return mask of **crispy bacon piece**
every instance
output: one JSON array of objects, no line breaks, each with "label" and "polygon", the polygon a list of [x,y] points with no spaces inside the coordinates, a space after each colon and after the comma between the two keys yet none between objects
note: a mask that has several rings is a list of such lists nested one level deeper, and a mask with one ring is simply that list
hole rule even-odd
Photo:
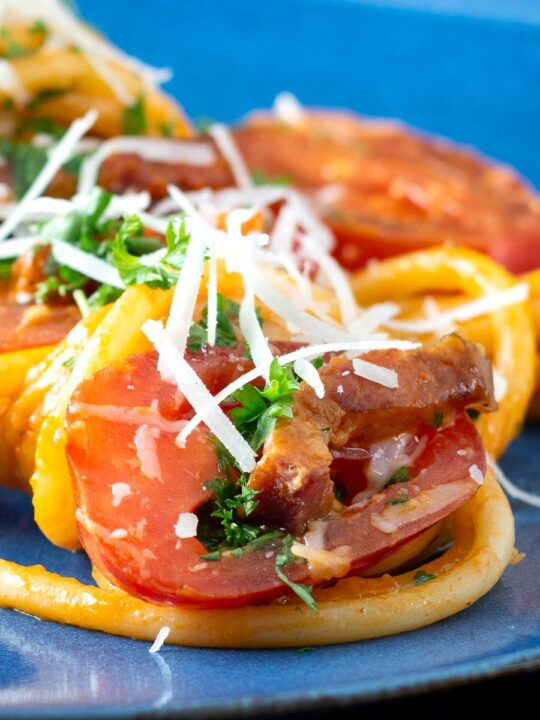
[{"label": "crispy bacon piece", "polygon": [[351,442],[370,443],[404,431],[432,424],[436,413],[453,416],[469,406],[488,411],[495,409],[491,363],[478,346],[455,335],[449,335],[432,348],[403,352],[395,350],[373,351],[365,355],[363,359],[397,371],[400,387],[388,388],[354,374],[352,361],[344,357],[334,358],[320,370],[320,376],[325,387],[325,398],[318,399],[311,387],[304,382],[295,397],[293,419],[279,421],[264,447],[264,454],[250,477],[249,486],[259,491],[259,504],[253,516],[262,522],[278,524],[296,533],[302,531],[308,521],[329,512],[333,498],[330,468],[333,459],[330,448],[341,448]]}]

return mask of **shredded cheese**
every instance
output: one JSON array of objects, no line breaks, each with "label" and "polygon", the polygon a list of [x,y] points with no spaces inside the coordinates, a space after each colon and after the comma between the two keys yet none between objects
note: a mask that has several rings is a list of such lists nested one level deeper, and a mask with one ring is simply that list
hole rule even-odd
[{"label": "shredded cheese", "polygon": [[317,370],[312,363],[304,359],[297,359],[294,363],[293,367],[296,374],[309,385],[311,386],[318,398],[322,399],[325,394],[325,390],[324,385]]},{"label": "shredded cheese", "polygon": [[466,321],[498,310],[516,304],[526,301],[529,295],[529,287],[527,283],[520,283],[507,289],[491,292],[470,302],[463,304],[434,316],[417,321],[387,320],[384,324],[389,328],[401,331],[421,334],[435,332],[442,327],[446,327],[449,323]]},{"label": "shredded cheese", "polygon": [[[255,466],[255,452],[239,432],[228,417],[222,410],[202,381],[182,355],[174,343],[171,336],[159,322],[149,320],[143,326],[143,331],[155,347],[164,366],[173,378],[178,387],[210,430],[235,458],[243,472],[251,472]],[[180,433],[179,443],[185,442]]]},{"label": "shredded cheese", "polygon": [[470,476],[477,484],[481,486],[484,481],[484,476],[478,465],[474,464],[470,466],[469,471]]},{"label": "shredded cheese", "polygon": [[83,117],[74,121],[59,142],[50,150],[48,161],[39,173],[23,197],[0,227],[0,241],[6,239],[15,229],[24,217],[28,207],[38,196],[42,194],[58,171],[72,156],[78,142],[94,124],[99,114],[95,110],[91,110]]},{"label": "shredded cheese", "polygon": [[52,244],[52,253],[55,259],[61,264],[66,265],[75,270],[98,282],[120,289],[125,289],[125,285],[121,279],[117,269],[113,265],[90,253],[84,251],[69,243],[55,239]]},{"label": "shredded cheese", "polygon": [[124,482],[117,482],[112,484],[111,488],[112,496],[112,507],[118,507],[122,501],[131,494],[131,489],[130,485]]},{"label": "shredded cheese", "polygon": [[217,122],[209,127],[209,134],[211,135],[223,156],[229,164],[232,173],[238,186],[241,188],[250,189],[253,185],[251,176],[243,159],[234,141],[230,132],[226,126]]},{"label": "shredded cheese", "polygon": [[302,106],[294,94],[287,92],[280,92],[275,98],[273,106],[274,115],[283,123],[295,126],[302,124],[306,120],[306,115]]},{"label": "shredded cheese", "polygon": [[[375,349],[387,349],[391,348],[405,350],[414,349],[420,345],[408,341],[398,340],[360,340],[362,341],[313,345],[296,350],[277,358],[280,365],[286,365],[300,359],[312,359],[331,352],[355,351],[359,353]],[[214,396],[210,396],[214,404],[218,405],[228,397],[246,384],[264,376],[264,371],[259,368],[254,368],[232,382]],[[184,426],[179,435],[179,442],[185,442],[190,433],[205,419],[197,412]]]},{"label": "shredded cheese", "polygon": [[203,167],[211,165],[215,160],[215,154],[212,148],[208,143],[198,142],[184,142],[177,140],[170,140],[163,138],[141,137],[115,137],[103,142],[96,153],[86,159],[83,164],[79,178],[78,192],[83,195],[87,194],[95,187],[98,177],[100,167],[107,158],[116,154],[134,154],[146,160],[174,164],[184,163],[195,166]]},{"label": "shredded cheese", "polygon": [[354,373],[359,376],[389,388],[396,388],[399,386],[398,375],[393,369],[387,368],[355,357],[352,362]]},{"label": "shredded cheese", "polygon": [[500,466],[496,463],[494,459],[488,456],[487,460],[489,465],[492,469],[498,481],[509,496],[517,500],[519,500],[531,506],[540,508],[540,496],[526,491],[520,488],[511,482]]},{"label": "shredded cheese", "polygon": [[161,649],[166,640],[170,633],[170,627],[164,625],[159,631],[152,645],[149,649],[149,653],[153,654],[158,653]]},{"label": "shredded cheese", "polygon": [[159,435],[159,430],[152,428],[148,425],[142,425],[137,428],[135,434],[134,441],[137,454],[143,474],[148,478],[163,481],[161,469],[157,450],[156,435]]},{"label": "shredded cheese", "polygon": [[191,512],[185,512],[179,514],[177,522],[174,527],[175,535],[180,539],[196,537],[197,533],[198,519],[197,515]]}]

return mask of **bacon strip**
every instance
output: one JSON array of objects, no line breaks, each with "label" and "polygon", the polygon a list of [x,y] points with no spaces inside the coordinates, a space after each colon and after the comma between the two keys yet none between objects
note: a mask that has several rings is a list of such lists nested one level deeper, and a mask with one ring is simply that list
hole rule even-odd
[{"label": "bacon strip", "polygon": [[432,348],[403,352],[393,350],[368,352],[363,359],[396,370],[399,380],[399,388],[388,388],[353,374],[352,360],[342,357],[333,359],[319,371],[325,388],[325,396],[321,401],[307,384],[303,383],[295,398],[293,420],[280,420],[265,443],[263,456],[250,477],[249,486],[259,491],[259,504],[254,515],[258,521],[280,525],[295,533],[301,532],[308,521],[329,512],[333,498],[330,468],[332,461],[331,447],[340,448],[351,442],[371,443],[423,425],[431,425],[437,412],[448,418],[473,405],[483,412],[495,409],[491,363],[478,346],[455,335],[449,335]]}]

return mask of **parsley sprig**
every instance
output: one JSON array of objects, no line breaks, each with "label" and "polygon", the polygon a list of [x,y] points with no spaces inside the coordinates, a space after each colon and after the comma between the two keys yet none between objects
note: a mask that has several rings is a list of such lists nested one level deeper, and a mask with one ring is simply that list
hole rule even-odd
[{"label": "parsley sprig", "polygon": [[273,430],[279,418],[293,419],[293,411],[294,394],[300,386],[290,367],[280,365],[277,358],[271,362],[268,381],[263,390],[248,384],[231,395],[231,400],[241,405],[231,410],[230,416],[237,429],[250,444],[254,450],[259,450],[268,436]]},{"label": "parsley sprig", "polygon": [[152,288],[168,289],[176,283],[189,244],[190,236],[181,217],[174,218],[169,225],[166,232],[166,251],[156,264],[146,264],[144,255],[161,248],[161,243],[157,240],[144,237],[144,225],[138,216],[133,215],[126,219],[119,229],[112,243],[111,252],[111,262],[117,268],[121,278],[126,285],[145,284]]},{"label": "parsley sprig", "polygon": [[220,527],[217,536],[214,532],[213,541],[225,545],[229,548],[238,548],[246,545],[257,539],[263,532],[260,527],[245,522],[243,517],[248,517],[255,509],[259,503],[256,497],[260,491],[247,487],[249,478],[248,474],[241,474],[237,481],[216,477],[202,485],[206,489],[211,489],[214,495],[212,503],[213,509],[210,516],[218,519]]},{"label": "parsley sprig", "polygon": [[[233,321],[238,319],[240,307],[237,302],[218,293],[217,296],[217,311],[216,334],[215,345],[223,347],[236,347],[238,343],[237,335]],[[200,323],[192,323],[188,340],[188,347],[193,353],[198,351],[208,342],[208,308],[207,304],[203,310]]]},{"label": "parsley sprig", "polygon": [[295,562],[303,562],[303,559],[295,555],[292,551],[292,545],[295,539],[292,535],[286,535],[281,551],[276,555],[275,566],[276,576],[285,584],[314,612],[318,612],[317,604],[312,595],[312,589],[309,585],[297,583],[289,579],[282,569],[290,565]]}]

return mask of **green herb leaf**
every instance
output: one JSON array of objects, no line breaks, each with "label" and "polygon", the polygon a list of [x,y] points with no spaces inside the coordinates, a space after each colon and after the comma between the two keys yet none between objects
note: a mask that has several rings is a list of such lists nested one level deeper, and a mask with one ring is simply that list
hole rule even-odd
[{"label": "green herb leaf", "polygon": [[432,423],[432,427],[436,429],[440,428],[442,425],[444,418],[444,413],[442,412],[436,412],[433,419]]},{"label": "green herb leaf", "polygon": [[269,176],[261,170],[255,170],[252,174],[252,180],[254,184],[258,186],[265,185],[285,186],[289,186],[293,183],[290,177],[286,175],[280,175],[272,177]]},{"label": "green herb leaf", "polygon": [[294,401],[293,395],[300,387],[290,368],[282,367],[276,357],[271,363],[268,382],[263,390],[250,385],[246,385],[231,396],[233,400],[240,403],[240,407],[234,408],[230,413],[230,417],[238,430],[250,444],[254,450],[258,450],[273,430],[278,419],[282,418],[291,419],[293,415],[292,405]]},{"label": "green herb leaf", "polygon": [[250,477],[246,474],[241,474],[237,482],[219,477],[214,478],[203,485],[204,489],[211,489],[214,495],[212,502],[212,508],[211,517],[219,520],[223,537],[221,541],[225,543],[228,548],[237,548],[242,547],[257,539],[263,531],[258,527],[245,522],[244,518],[249,516],[255,509],[258,503],[256,497],[260,492],[247,486]]},{"label": "green herb leaf", "polygon": [[34,22],[30,29],[30,32],[35,34],[44,35],[48,34],[49,30],[47,25],[42,19],[38,18]]},{"label": "green herb leaf", "polygon": [[140,93],[133,103],[125,108],[123,114],[123,132],[127,135],[142,135],[148,130],[148,122],[146,108],[146,98],[144,93]]},{"label": "green herb leaf", "polygon": [[392,506],[407,503],[410,499],[407,491],[403,489],[398,497],[388,500],[386,504],[389,506]]},{"label": "green herb leaf", "polygon": [[36,93],[26,104],[26,110],[36,110],[44,103],[49,100],[60,97],[68,93],[70,89],[63,87],[65,88],[44,88]]},{"label": "green herb leaf", "polygon": [[308,585],[296,583],[288,578],[283,571],[282,568],[290,565],[294,562],[302,562],[302,559],[294,555],[291,549],[294,539],[293,535],[288,535],[285,539],[282,549],[276,557],[275,564],[275,569],[277,577],[295,593],[313,612],[318,613],[317,605],[312,595],[312,587]]},{"label": "green herb leaf", "polygon": [[414,578],[414,582],[415,586],[420,586],[432,580],[436,579],[437,575],[429,573],[423,570],[420,570],[415,573]]},{"label": "green herb leaf", "polygon": [[11,277],[11,272],[13,261],[12,259],[2,259],[0,262],[0,281],[8,281]]},{"label": "green herb leaf", "polygon": [[410,474],[409,469],[405,466],[401,466],[395,471],[384,487],[388,487],[394,484],[397,484],[409,481],[410,479]]},{"label": "green herb leaf", "polygon": [[75,364],[77,359],[76,356],[72,356],[68,358],[62,363],[62,366],[70,370],[72,370]]},{"label": "green herb leaf", "polygon": [[144,263],[144,255],[135,251],[146,243],[148,239],[144,238],[144,225],[138,216],[134,215],[126,219],[118,231],[112,243],[112,262],[119,272],[121,278],[127,286],[135,284],[145,284],[152,288],[168,289],[176,283],[178,272],[182,265],[189,242],[189,235],[185,229],[184,223],[177,218],[169,224],[166,234],[166,240],[167,246],[162,258],[157,263],[150,265]]}]

